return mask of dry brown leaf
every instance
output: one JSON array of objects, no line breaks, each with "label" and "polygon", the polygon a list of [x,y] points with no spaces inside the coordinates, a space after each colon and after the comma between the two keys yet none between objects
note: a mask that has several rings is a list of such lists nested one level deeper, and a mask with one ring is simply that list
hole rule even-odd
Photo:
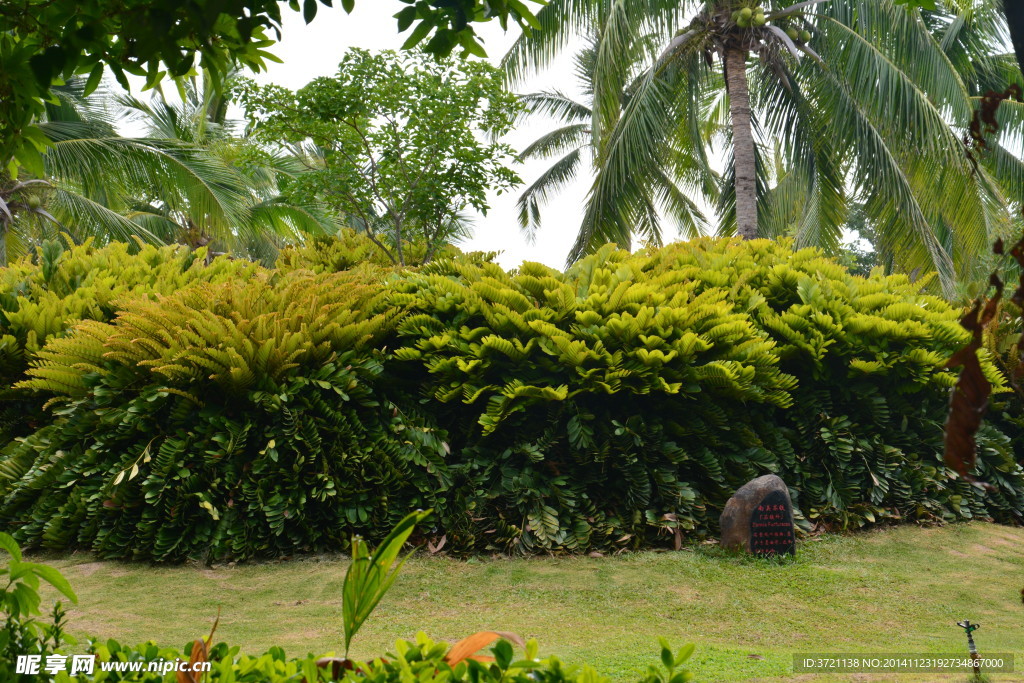
[{"label": "dry brown leaf", "polygon": [[427,544],[428,552],[431,554],[435,554],[441,551],[445,545],[447,541],[447,536],[443,535],[436,544],[432,541],[428,540]]},{"label": "dry brown leaf", "polygon": [[[950,409],[945,428],[944,443],[944,462],[966,479],[974,481],[969,472],[974,467],[976,458],[976,435],[988,406],[988,401],[991,394],[991,385],[985,377],[977,353],[983,343],[983,331],[995,315],[1002,297],[1003,285],[997,275],[993,274],[990,281],[995,290],[993,297],[986,302],[977,301],[961,320],[961,325],[972,333],[971,341],[952,356],[946,367],[963,366],[951,396]],[[1001,245],[997,243],[996,252],[1001,251]]]}]

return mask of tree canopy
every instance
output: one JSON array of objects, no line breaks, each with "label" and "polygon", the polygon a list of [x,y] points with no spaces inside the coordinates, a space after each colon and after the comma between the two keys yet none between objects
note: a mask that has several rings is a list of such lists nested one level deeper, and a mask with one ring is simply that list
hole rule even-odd
[{"label": "tree canopy", "polygon": [[405,243],[423,245],[424,261],[429,261],[438,248],[458,237],[461,213],[467,206],[486,213],[488,191],[504,191],[519,183],[518,175],[505,165],[514,158],[511,147],[496,140],[510,130],[521,107],[516,98],[505,90],[496,69],[487,63],[462,60],[437,61],[427,56],[353,49],[345,55],[334,78],[318,78],[296,92],[274,85],[262,87],[243,79],[237,93],[251,120],[253,136],[271,151],[286,150],[305,162],[309,171],[296,177],[289,190],[291,196],[315,196],[368,235],[397,264],[406,264]]},{"label": "tree canopy", "polygon": [[[1007,147],[1013,138],[994,139],[991,152],[972,164],[961,143],[978,101],[976,83],[996,84],[1021,77],[1015,64],[996,55],[1006,29],[999,0],[987,0],[959,13],[954,2],[933,13],[899,6],[890,0],[747,3],[739,1],[618,0],[583,4],[558,0],[537,13],[546,30],[519,41],[504,62],[513,80],[547,64],[572,32],[588,26],[598,31],[591,128],[610,140],[600,155],[573,259],[610,240],[625,245],[638,226],[632,206],[664,154],[685,139],[707,147],[706,160],[722,149],[728,157],[718,202],[719,233],[769,237],[792,234],[800,245],[814,244],[834,252],[855,207],[865,212],[896,270],[937,270],[948,294],[959,280],[972,277],[976,257],[999,232],[1010,232],[1008,207],[1019,201],[1023,166]],[[634,46],[652,44],[647,78],[635,79],[619,55]],[[693,134],[710,123],[718,128],[713,136]],[[626,92],[630,105],[620,105]]]}]

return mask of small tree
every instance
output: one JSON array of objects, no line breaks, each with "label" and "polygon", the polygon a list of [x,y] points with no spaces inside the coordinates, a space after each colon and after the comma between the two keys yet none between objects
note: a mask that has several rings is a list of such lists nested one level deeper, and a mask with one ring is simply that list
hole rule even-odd
[{"label": "small tree", "polygon": [[238,98],[248,112],[254,137],[272,148],[286,148],[309,164],[311,171],[296,177],[288,192],[314,196],[362,229],[394,264],[406,265],[405,244],[416,243],[425,263],[431,260],[437,249],[457,237],[460,213],[468,207],[487,213],[487,190],[505,191],[521,183],[518,175],[504,164],[515,155],[508,145],[495,141],[511,129],[520,107],[516,98],[505,90],[495,69],[486,63],[456,60],[439,62],[425,56],[353,49],[345,55],[334,78],[318,78],[296,92],[274,85],[262,87],[244,79],[238,88]]}]

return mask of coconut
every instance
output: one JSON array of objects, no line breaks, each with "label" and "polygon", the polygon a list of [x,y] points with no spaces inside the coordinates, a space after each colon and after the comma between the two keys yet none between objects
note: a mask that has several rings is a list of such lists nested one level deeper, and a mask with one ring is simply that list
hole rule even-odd
[{"label": "coconut", "polygon": [[753,14],[753,10],[749,7],[745,7],[740,10],[741,17],[745,20],[750,20]]},{"label": "coconut", "polygon": [[805,30],[800,33],[800,38],[803,42],[807,42],[811,40],[812,36],[809,30]]},{"label": "coconut", "polygon": [[767,20],[764,14],[760,12],[754,15],[753,20],[754,25],[759,26],[763,26],[766,24]]},{"label": "coconut", "polygon": [[32,194],[28,196],[26,201],[29,208],[33,210],[39,209],[42,205],[42,199],[37,195]]},{"label": "coconut", "polygon": [[791,27],[786,30],[787,37],[794,41],[798,40],[800,36],[800,32],[795,28]]}]

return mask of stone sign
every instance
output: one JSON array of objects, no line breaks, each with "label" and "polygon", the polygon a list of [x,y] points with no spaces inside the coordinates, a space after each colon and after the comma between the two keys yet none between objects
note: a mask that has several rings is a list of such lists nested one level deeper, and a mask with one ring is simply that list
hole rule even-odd
[{"label": "stone sign", "polygon": [[750,519],[750,551],[756,554],[771,555],[795,554],[795,536],[791,509],[788,496],[779,491],[770,491],[753,510]]},{"label": "stone sign", "polygon": [[795,554],[795,538],[792,513],[792,505],[787,486],[777,475],[765,475],[745,484],[728,501],[720,518],[721,542],[722,547],[766,555]]}]

